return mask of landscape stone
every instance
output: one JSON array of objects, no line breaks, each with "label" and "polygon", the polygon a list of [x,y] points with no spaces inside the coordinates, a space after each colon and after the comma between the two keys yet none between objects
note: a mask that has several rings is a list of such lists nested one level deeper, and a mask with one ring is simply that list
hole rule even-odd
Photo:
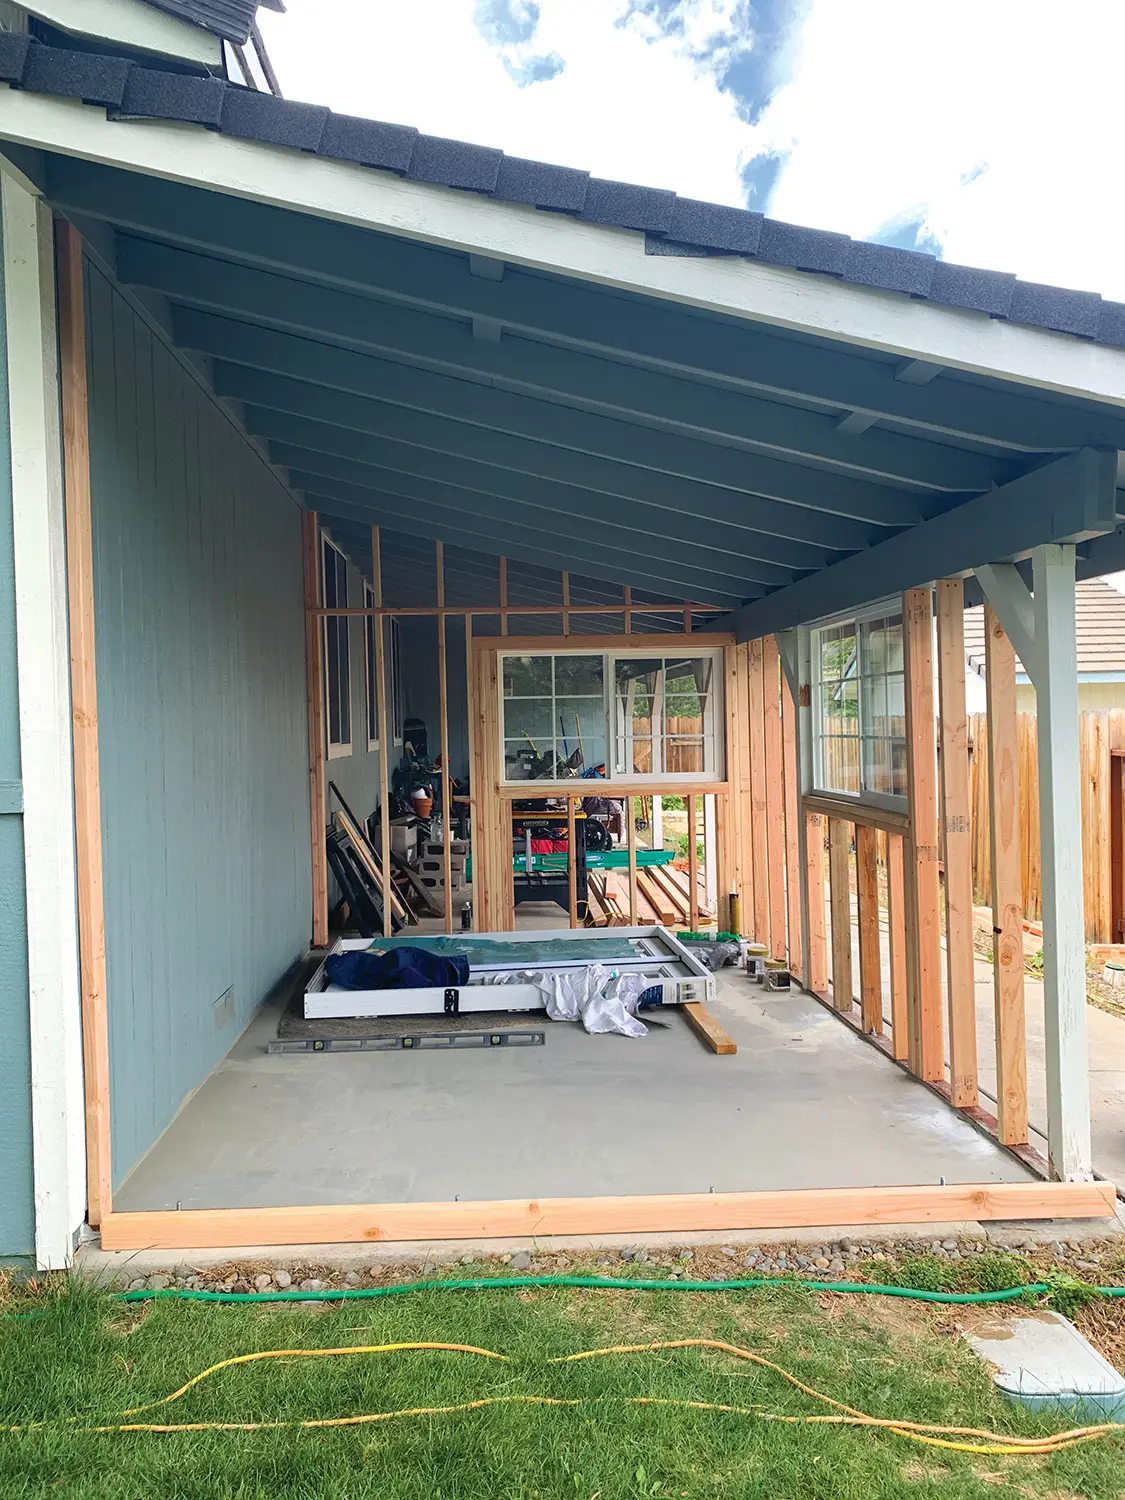
[{"label": "landscape stone", "polygon": [[513,1255],[510,1263],[513,1270],[520,1271],[524,1271],[530,1269],[532,1264],[532,1259],[530,1254],[525,1251],[520,1251]]},{"label": "landscape stone", "polygon": [[283,1290],[291,1288],[293,1279],[291,1273],[285,1269],[279,1269],[274,1274],[274,1279],[278,1287]]}]

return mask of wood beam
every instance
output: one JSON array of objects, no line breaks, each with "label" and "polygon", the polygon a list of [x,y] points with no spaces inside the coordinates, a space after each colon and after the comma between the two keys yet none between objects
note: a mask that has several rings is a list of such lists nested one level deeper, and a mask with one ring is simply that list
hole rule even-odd
[{"label": "wood beam", "polygon": [[[384,620],[381,615],[376,617],[374,634],[375,643],[376,700],[379,735],[378,765],[379,769],[381,893],[384,937],[390,937],[393,931],[392,912],[392,875],[390,843],[389,778],[389,748],[391,732],[386,691],[386,649]],[[381,537],[379,526],[374,526],[371,531],[373,594],[377,606],[381,607],[383,598]]]},{"label": "wood beam", "polygon": [[688,830],[689,917],[689,930],[696,933],[699,925],[698,875],[697,820],[698,801],[696,794],[688,794],[686,799]]},{"label": "wood beam", "polygon": [[763,642],[759,639],[750,641],[748,648],[748,695],[747,716],[742,728],[749,746],[750,856],[752,877],[753,933],[755,941],[768,945],[770,941],[770,913],[768,875],[768,845],[764,727],[765,713],[765,687]]},{"label": "wood beam", "polygon": [[679,1007],[690,1028],[699,1038],[709,1050],[718,1055],[734,1055],[737,1051],[737,1046],[731,1037],[705,1006],[698,1002],[688,1002]]},{"label": "wood beam", "polygon": [[1026,1033],[1024,986],[1023,911],[1019,807],[1018,717],[1016,708],[1015,651],[990,605],[985,604],[987,718],[990,792],[990,829],[993,918],[993,966],[996,1042],[998,1135],[1004,1145],[1023,1145],[1028,1139]]},{"label": "wood beam", "polygon": [[785,832],[785,792],[781,716],[781,697],[783,690],[776,637],[768,636],[762,642],[764,708],[763,717],[766,840],[767,846],[767,889],[771,956],[778,961],[787,961],[786,901],[785,878],[787,852]]},{"label": "wood beam", "polygon": [[97,683],[92,499],[90,474],[83,241],[76,228],[64,221],[56,222],[57,300],[70,645],[70,675],[74,777],[76,868],[84,1071],[88,1219],[97,1228],[111,1212],[112,1184],[109,1059]]},{"label": "wood beam", "polygon": [[568,906],[570,927],[575,930],[579,925],[577,894],[577,873],[576,818],[575,797],[567,795],[568,841]]},{"label": "wood beam", "polygon": [[850,878],[850,849],[852,825],[837,818],[828,821],[829,843],[829,896],[831,912],[832,972],[832,995],[835,1009],[842,1012],[851,1011],[854,999],[852,965]]},{"label": "wood beam", "polygon": [[826,926],[824,853],[825,824],[828,820],[818,812],[806,813],[806,882],[808,909],[808,955],[806,981],[808,989],[817,994],[827,994],[829,988],[828,953]]},{"label": "wood beam", "polygon": [[896,1061],[907,1061],[909,1054],[908,949],[906,939],[906,914],[904,864],[905,837],[885,832],[887,848],[890,986],[892,1035],[891,1039],[892,1055]]},{"label": "wood beam", "polygon": [[861,1025],[864,1031],[871,1034],[881,1034],[883,1030],[881,956],[877,855],[877,831],[869,826],[857,825],[855,829],[859,944]]},{"label": "wood beam", "polygon": [[[444,902],[444,925],[447,936],[453,932],[453,899],[451,861],[451,803],[452,781],[449,764],[450,750],[448,716],[448,673],[446,619],[442,614],[437,621],[438,645],[439,717],[442,764],[441,769]],[[443,610],[445,604],[445,580],[444,547],[439,540],[435,545],[435,557],[438,607]]]},{"label": "wood beam", "polygon": [[963,582],[959,579],[947,579],[937,582],[938,672],[940,727],[941,823],[946,919],[946,980],[948,1015],[951,1100],[958,1108],[975,1107],[978,1102],[971,832],[967,714],[966,710]]},{"label": "wood beam", "polygon": [[942,1011],[938,805],[934,700],[931,596],[929,587],[905,591],[902,602],[905,672],[908,802],[911,825],[906,876],[910,1066],[917,1076],[928,1082],[944,1079],[944,1045]]},{"label": "wood beam", "polygon": [[326,839],[327,813],[325,779],[325,746],[322,626],[313,612],[319,605],[321,596],[320,540],[317,512],[307,511],[301,514],[305,612],[306,660],[306,697],[309,752],[310,826],[312,882],[312,947],[323,948],[328,944],[328,881]]}]

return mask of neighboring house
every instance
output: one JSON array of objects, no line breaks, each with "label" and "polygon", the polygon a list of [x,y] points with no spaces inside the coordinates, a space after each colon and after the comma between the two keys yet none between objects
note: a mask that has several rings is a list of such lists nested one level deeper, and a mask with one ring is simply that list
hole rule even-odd
[{"label": "neighboring house", "polygon": [[[1078,705],[1080,711],[1125,709],[1125,596],[1098,577],[1078,582],[1076,589],[1076,624],[1078,675]],[[969,712],[985,712],[985,641],[983,605],[966,610],[964,617],[967,703]],[[1036,712],[1036,691],[1022,663],[1017,659],[1017,707],[1020,712]]]}]

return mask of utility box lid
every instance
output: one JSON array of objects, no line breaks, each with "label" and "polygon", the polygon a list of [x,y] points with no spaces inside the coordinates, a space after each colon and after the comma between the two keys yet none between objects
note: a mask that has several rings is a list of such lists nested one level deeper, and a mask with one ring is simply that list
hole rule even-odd
[{"label": "utility box lid", "polygon": [[994,1366],[994,1381],[1004,1398],[1035,1409],[1075,1411],[1104,1420],[1125,1422],[1125,1378],[1097,1351],[1069,1320],[1056,1312],[1040,1309],[961,1331],[975,1351]]}]

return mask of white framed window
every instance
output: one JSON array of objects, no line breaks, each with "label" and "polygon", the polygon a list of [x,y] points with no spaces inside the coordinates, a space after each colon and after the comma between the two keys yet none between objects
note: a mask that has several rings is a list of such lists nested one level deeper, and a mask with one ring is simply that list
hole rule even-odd
[{"label": "white framed window", "polygon": [[[350,617],[329,617],[324,618],[324,663],[327,754],[330,759],[348,756],[352,751],[352,722],[350,687]],[[349,608],[348,568],[344,555],[328,537],[322,537],[322,596],[325,608]]]},{"label": "white framed window", "polygon": [[812,630],[815,790],[888,807],[905,807],[907,794],[905,688],[902,616],[900,611],[884,605],[879,612],[828,623]]},{"label": "white framed window", "polygon": [[[377,633],[382,619],[368,614],[364,619],[365,694],[367,743],[369,751],[378,750],[380,734],[378,706],[377,661],[376,651]],[[363,604],[365,609],[375,608],[375,594],[370,585],[363,583]]]},{"label": "white framed window", "polygon": [[700,781],[721,779],[724,774],[722,738],[722,653],[718,650],[595,652],[580,649],[536,654],[500,654],[500,682],[504,780],[558,782],[589,775],[609,781]]}]

